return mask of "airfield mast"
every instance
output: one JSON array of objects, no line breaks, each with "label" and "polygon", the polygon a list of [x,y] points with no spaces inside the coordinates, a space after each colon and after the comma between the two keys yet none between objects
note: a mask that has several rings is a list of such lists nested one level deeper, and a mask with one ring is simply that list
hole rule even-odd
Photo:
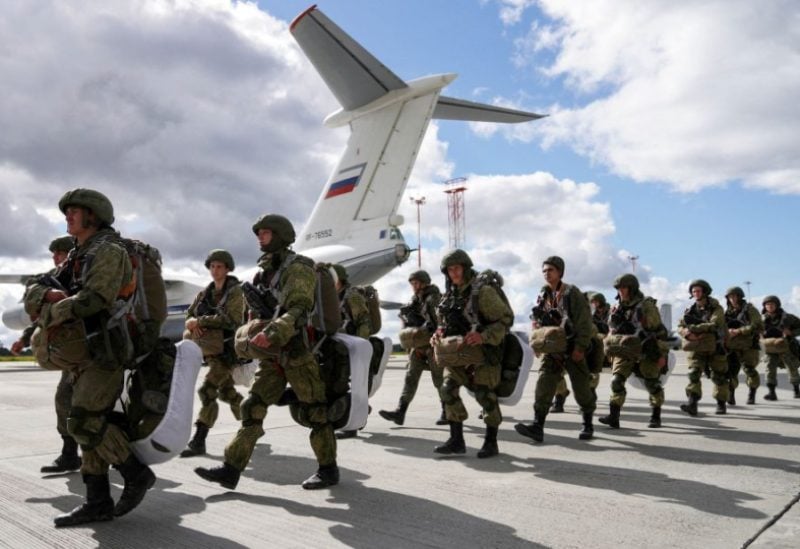
[{"label": "airfield mast", "polygon": [[467,190],[465,186],[467,178],[463,177],[459,177],[445,181],[445,184],[448,188],[444,191],[447,195],[449,236],[449,244],[451,249],[459,248],[463,246],[466,239],[465,226],[465,216],[464,191]]},{"label": "airfield mast", "polygon": [[421,216],[420,207],[425,204],[426,200],[425,196],[417,197],[411,195],[410,199],[412,203],[416,204],[417,218],[417,222],[418,250],[418,266],[421,270],[422,245],[421,240]]}]

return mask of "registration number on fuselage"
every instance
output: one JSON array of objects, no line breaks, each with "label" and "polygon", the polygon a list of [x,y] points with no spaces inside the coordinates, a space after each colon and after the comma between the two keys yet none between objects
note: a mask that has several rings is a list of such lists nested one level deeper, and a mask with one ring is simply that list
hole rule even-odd
[{"label": "registration number on fuselage", "polygon": [[312,240],[316,240],[328,238],[333,236],[333,232],[332,229],[324,229],[318,231],[312,232],[307,234],[305,239],[308,241]]}]

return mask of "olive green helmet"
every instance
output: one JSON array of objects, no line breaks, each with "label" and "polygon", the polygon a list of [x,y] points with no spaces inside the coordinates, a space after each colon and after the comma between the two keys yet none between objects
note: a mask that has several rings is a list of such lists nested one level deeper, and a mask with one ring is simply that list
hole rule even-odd
[{"label": "olive green helmet", "polygon": [[598,305],[601,307],[607,307],[607,302],[604,295],[599,292],[590,292],[587,298],[589,302],[593,301],[597,301]]},{"label": "olive green helmet", "polygon": [[640,285],[637,277],[630,273],[626,273],[616,277],[613,287],[618,290],[621,287],[627,287],[633,292],[639,291]]},{"label": "olive green helmet", "polygon": [[556,268],[559,272],[562,277],[563,277],[565,270],[565,262],[561,257],[557,256],[551,256],[544,260],[542,265],[550,265]]},{"label": "olive green helmet", "polygon": [[340,264],[333,264],[331,267],[333,268],[336,274],[338,280],[343,284],[348,284],[348,276],[346,268]]},{"label": "olive green helmet", "polygon": [[775,303],[776,307],[780,308],[781,306],[781,302],[779,298],[777,296],[773,295],[767,295],[763,300],[761,305],[765,305],[770,302]]},{"label": "olive green helmet", "polygon": [[231,254],[227,251],[223,249],[215,249],[210,251],[206,258],[205,262],[205,266],[207,269],[210,268],[210,263],[213,261],[217,261],[225,264],[229,271],[233,271],[235,268],[235,263],[233,258]]},{"label": "olive green helmet", "polygon": [[468,254],[463,250],[459,249],[455,249],[444,256],[441,262],[440,269],[443,274],[447,275],[447,268],[450,266],[459,264],[463,266],[465,270],[472,269],[473,263]]},{"label": "olive green helmet", "polygon": [[735,286],[730,288],[726,291],[725,296],[727,298],[731,295],[735,295],[739,297],[742,301],[743,300],[745,299],[745,294],[743,290],[739,287]]},{"label": "olive green helmet", "polygon": [[74,238],[70,236],[63,236],[52,240],[49,246],[49,250],[51,253],[60,252],[69,252],[74,246]]},{"label": "olive green helmet", "polygon": [[61,212],[65,214],[68,206],[77,206],[86,208],[92,211],[98,221],[109,226],[113,224],[114,220],[114,216],[113,207],[109,199],[103,194],[97,191],[90,189],[79,188],[66,192],[61,198],[58,205]]},{"label": "olive green helmet", "polygon": [[691,294],[692,288],[698,286],[702,288],[704,293],[704,297],[710,296],[712,292],[712,288],[708,282],[702,279],[697,279],[690,282],[688,289],[690,296]]},{"label": "olive green helmet", "polygon": [[286,217],[278,214],[264,214],[256,221],[252,227],[253,232],[257,235],[260,229],[268,229],[272,231],[273,237],[265,252],[272,252],[289,246],[295,241],[296,235],[293,225]]},{"label": "olive green helmet", "polygon": [[424,270],[419,270],[410,274],[408,280],[410,282],[416,280],[426,285],[431,283],[431,279],[429,274]]}]

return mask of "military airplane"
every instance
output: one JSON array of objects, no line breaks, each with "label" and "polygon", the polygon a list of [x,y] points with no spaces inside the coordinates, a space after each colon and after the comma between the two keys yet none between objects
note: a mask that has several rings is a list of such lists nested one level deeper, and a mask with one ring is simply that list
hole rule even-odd
[{"label": "military airplane", "polygon": [[[351,131],[344,153],[329,177],[304,228],[298,237],[293,249],[317,261],[343,264],[353,285],[372,283],[406,261],[411,252],[400,230],[403,220],[397,210],[430,119],[515,123],[539,119],[543,115],[442,96],[440,91],[458,76],[452,73],[429,76],[406,82],[396,75],[313,5],[297,16],[290,26],[291,33],[341,105],[340,109],[327,117],[323,123],[330,128],[349,125]],[[165,337],[180,338],[186,310],[203,286],[184,280],[167,280],[167,291],[170,315],[163,328]],[[22,330],[30,321],[20,307],[4,311],[2,320],[11,329]],[[26,276],[0,275],[0,282],[24,282]],[[254,271],[242,274],[243,279],[252,278]]]}]

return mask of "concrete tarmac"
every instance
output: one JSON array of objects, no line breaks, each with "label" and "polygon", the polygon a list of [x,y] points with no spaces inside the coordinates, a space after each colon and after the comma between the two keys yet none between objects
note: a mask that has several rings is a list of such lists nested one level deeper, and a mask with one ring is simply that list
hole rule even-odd
[{"label": "concrete tarmac", "polygon": [[[403,361],[393,358],[378,394],[371,400],[372,416],[358,438],[339,442],[340,485],[320,491],[304,491],[298,484],[317,469],[305,429],[293,423],[285,407],[270,409],[262,439],[236,491],[227,491],[194,475],[193,467],[221,464],[223,448],[239,427],[224,404],[208,440],[209,456],[174,460],[154,467],[159,480],[136,511],[114,521],[56,530],[51,518],[82,503],[84,488],[79,473],[43,476],[38,469],[54,459],[60,450],[52,399],[59,375],[28,364],[0,362],[0,546],[31,549],[56,547],[173,548],[303,547],[392,547],[717,548],[749,547],[790,548],[800,547],[800,399],[793,399],[785,372],[781,369],[777,402],[765,402],[760,388],[756,406],[734,405],[726,416],[715,416],[710,381],[705,379],[699,417],[692,418],[679,411],[686,382],[685,358],[679,353],[677,371],[668,379],[662,429],[647,429],[649,409],[645,392],[630,387],[619,431],[596,423],[594,440],[578,441],[581,417],[571,396],[565,413],[548,415],[544,443],[534,444],[513,431],[515,422],[530,422],[536,373],[532,371],[524,397],[518,405],[504,408],[499,440],[501,455],[487,460],[476,459],[484,431],[477,403],[467,395],[463,397],[471,415],[464,428],[468,450],[465,456],[441,457],[431,451],[448,437],[448,428],[434,425],[440,407],[429,377],[424,377],[402,428],[380,418],[376,411],[395,407],[403,384]],[[610,375],[604,371],[599,389],[598,415],[607,413]],[[112,496],[119,497],[122,479],[112,470]],[[744,403],[747,390],[742,383],[735,396]]]}]

